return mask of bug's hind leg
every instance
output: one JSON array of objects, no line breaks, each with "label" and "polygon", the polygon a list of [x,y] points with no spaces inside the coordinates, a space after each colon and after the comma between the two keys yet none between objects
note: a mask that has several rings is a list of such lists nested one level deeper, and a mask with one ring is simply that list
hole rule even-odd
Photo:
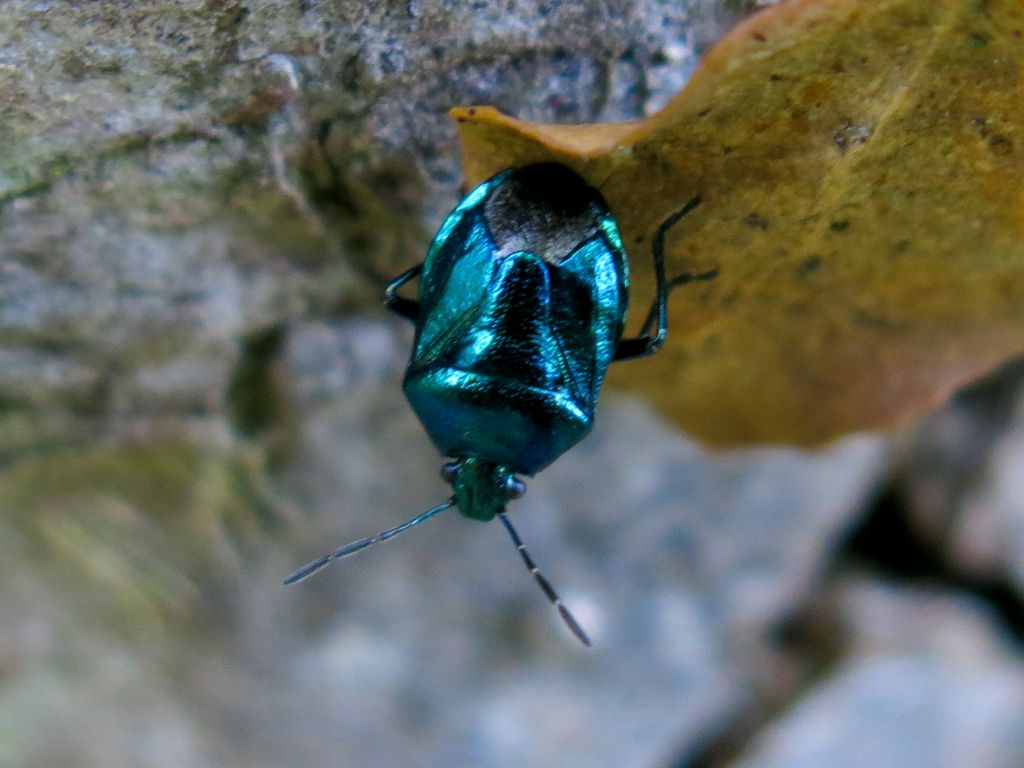
[{"label": "bug's hind leg", "polygon": [[398,295],[398,290],[406,283],[420,274],[424,265],[421,263],[405,271],[388,284],[383,294],[382,301],[391,311],[414,322],[418,319],[420,311],[419,302]]},{"label": "bug's hind leg", "polygon": [[[667,305],[668,294],[675,285],[699,279],[711,279],[718,274],[716,270],[698,275],[684,275],[668,283],[665,275],[664,252],[664,241],[667,231],[686,215],[700,205],[701,201],[699,197],[694,197],[681,208],[666,219],[658,228],[652,247],[656,280],[656,297],[638,336],[633,338],[620,340],[613,355],[613,362],[652,355],[659,349],[666,339],[668,330]],[[657,322],[657,332],[651,336],[651,328]]]}]

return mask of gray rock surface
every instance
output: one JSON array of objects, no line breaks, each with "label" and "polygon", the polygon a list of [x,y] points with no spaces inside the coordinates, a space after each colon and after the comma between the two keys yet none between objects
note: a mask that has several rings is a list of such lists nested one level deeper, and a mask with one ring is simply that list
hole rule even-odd
[{"label": "gray rock surface", "polygon": [[1006,574],[1018,592],[1024,592],[1024,468],[1024,399],[1018,397],[1010,412],[1007,427],[998,437],[989,451],[977,481],[966,490],[962,506],[963,512],[952,527],[951,551],[954,557],[973,573],[985,578]]},{"label": "gray rock surface", "polygon": [[899,589],[862,576],[848,578],[835,592],[835,608],[851,631],[847,654],[840,665],[756,741],[749,756],[738,763],[739,768],[867,768],[927,768],[945,766],[984,766],[988,768],[1019,766],[1024,745],[1024,669],[1017,644],[1001,631],[991,610],[974,600],[944,596],[918,589]]}]

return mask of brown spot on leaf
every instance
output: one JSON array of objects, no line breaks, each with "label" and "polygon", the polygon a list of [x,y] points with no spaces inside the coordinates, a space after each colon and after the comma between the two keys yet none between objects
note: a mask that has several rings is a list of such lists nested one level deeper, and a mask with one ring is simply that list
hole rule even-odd
[{"label": "brown spot on leaf", "polygon": [[803,260],[796,268],[796,273],[798,277],[803,278],[817,271],[821,267],[823,260],[820,255],[811,255]]},{"label": "brown spot on leaf", "polygon": [[854,146],[866,144],[872,134],[872,129],[868,126],[855,123],[848,119],[843,121],[840,127],[833,135],[833,142],[843,154],[850,148]]},{"label": "brown spot on leaf", "polygon": [[754,229],[767,230],[770,225],[769,221],[755,212],[752,212],[742,220],[747,227]]},{"label": "brown spot on leaf", "polygon": [[1008,137],[1002,134],[994,134],[988,138],[988,144],[991,150],[994,154],[1006,156],[1013,153],[1014,146],[1012,140]]},{"label": "brown spot on leaf", "polygon": [[852,314],[853,320],[857,325],[876,330],[887,332],[895,332],[903,330],[907,327],[906,323],[892,320],[880,315],[861,308],[856,308]]},{"label": "brown spot on leaf", "polygon": [[906,239],[896,242],[893,246],[891,252],[893,256],[900,256],[907,252],[911,246],[911,241]]}]

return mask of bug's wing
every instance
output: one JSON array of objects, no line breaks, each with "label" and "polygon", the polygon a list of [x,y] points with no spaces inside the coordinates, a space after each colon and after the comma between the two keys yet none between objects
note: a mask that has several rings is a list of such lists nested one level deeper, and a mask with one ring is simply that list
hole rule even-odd
[{"label": "bug's wing", "polygon": [[586,242],[551,270],[551,301],[552,327],[562,353],[567,380],[571,381],[576,400],[587,404],[591,410],[595,406],[603,378],[622,332],[627,303],[628,281],[624,254],[614,243],[599,235]]},{"label": "bug's wing", "polygon": [[459,216],[452,227],[439,231],[426,260],[420,282],[420,299],[421,309],[411,365],[417,367],[430,365],[452,354],[454,345],[472,323],[485,296],[494,273],[494,247],[481,213],[477,210],[465,212],[457,208],[450,218]]}]

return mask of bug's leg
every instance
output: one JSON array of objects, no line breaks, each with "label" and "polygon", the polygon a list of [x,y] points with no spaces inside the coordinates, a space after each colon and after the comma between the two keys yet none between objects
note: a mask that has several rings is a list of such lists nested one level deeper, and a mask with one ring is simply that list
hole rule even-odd
[{"label": "bug's leg", "polygon": [[382,301],[393,312],[412,321],[416,321],[419,315],[420,307],[418,302],[398,295],[398,290],[406,283],[420,274],[424,265],[421,263],[405,271],[387,285],[383,294]]},{"label": "bug's leg", "polygon": [[[658,351],[668,335],[667,300],[669,292],[679,282],[674,279],[671,284],[666,280],[664,258],[664,241],[667,231],[675,225],[680,219],[700,205],[701,201],[699,197],[694,197],[681,208],[666,219],[659,227],[655,236],[652,248],[656,280],[656,297],[639,335],[633,338],[620,340],[616,348],[613,360],[618,361],[651,355]],[[657,333],[651,336],[651,327],[657,322]]]}]

